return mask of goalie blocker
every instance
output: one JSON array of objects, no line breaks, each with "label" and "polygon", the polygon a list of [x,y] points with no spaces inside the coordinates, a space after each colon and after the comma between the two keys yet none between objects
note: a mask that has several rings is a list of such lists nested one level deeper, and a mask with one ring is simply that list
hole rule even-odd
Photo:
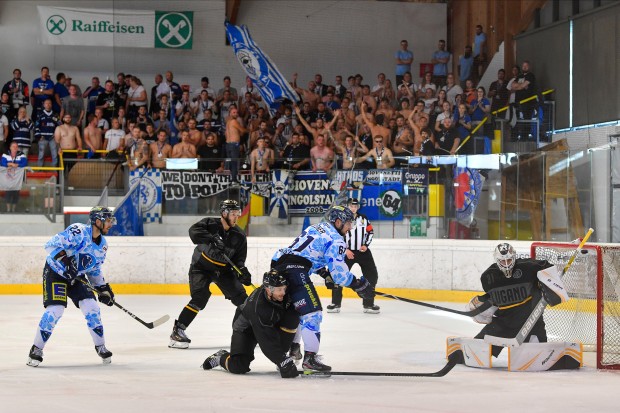
[{"label": "goalie blocker", "polygon": [[[573,342],[549,342],[545,343],[525,343],[518,347],[508,349],[508,371],[539,371],[577,369],[583,366],[583,351],[581,343]],[[447,342],[447,357],[460,360],[459,364],[464,364],[469,367],[484,368],[492,368],[492,346],[480,339],[457,337],[448,337]]]}]

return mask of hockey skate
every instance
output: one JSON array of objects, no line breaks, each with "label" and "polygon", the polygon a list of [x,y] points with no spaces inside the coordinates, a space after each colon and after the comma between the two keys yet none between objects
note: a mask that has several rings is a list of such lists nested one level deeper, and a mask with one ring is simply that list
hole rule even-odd
[{"label": "hockey skate", "polygon": [[311,371],[328,372],[332,370],[331,366],[326,365],[322,363],[321,357],[315,353],[311,352],[305,352],[304,358],[302,366],[305,371]]},{"label": "hockey skate", "polygon": [[341,305],[335,304],[330,304],[326,307],[328,313],[339,313],[341,308]]},{"label": "hockey skate", "polygon": [[220,361],[222,356],[225,355],[229,355],[229,351],[222,349],[217,352],[206,358],[201,367],[205,370],[209,370],[214,368],[218,366],[220,366]]},{"label": "hockey skate", "polygon": [[33,345],[30,350],[29,354],[29,358],[27,364],[28,366],[37,367],[43,360],[43,350]]},{"label": "hockey skate", "polygon": [[366,313],[372,314],[376,314],[380,313],[380,307],[376,305],[371,305],[373,306],[364,306],[363,312]]},{"label": "hockey skate", "polygon": [[104,344],[103,345],[95,346],[95,349],[97,353],[97,355],[101,357],[102,359],[103,364],[110,364],[113,353],[106,348]]},{"label": "hockey skate", "polygon": [[297,363],[302,359],[302,355],[300,349],[300,344],[298,343],[293,342],[291,345],[289,353],[289,357],[290,357]]},{"label": "hockey skate", "polygon": [[185,333],[186,326],[185,326],[177,321],[179,320],[175,320],[175,322],[172,333],[170,336],[170,342],[168,346],[170,348],[187,349],[191,341]]}]

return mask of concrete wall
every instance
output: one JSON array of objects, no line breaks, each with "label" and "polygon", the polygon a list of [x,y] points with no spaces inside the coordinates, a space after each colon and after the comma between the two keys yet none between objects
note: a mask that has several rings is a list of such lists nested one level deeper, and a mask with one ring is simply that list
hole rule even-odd
[{"label": "concrete wall", "polygon": [[[492,252],[498,241],[446,240],[398,240],[377,239],[370,245],[379,271],[381,288],[470,291],[480,291],[480,275],[493,261]],[[188,237],[148,237],[142,238],[108,237],[109,248],[108,257],[104,266],[104,273],[107,280],[114,284],[186,284],[188,267],[194,247]],[[40,284],[45,254],[43,246],[49,237],[0,237],[0,284]],[[253,275],[254,284],[262,282],[262,273],[268,269],[271,258],[276,250],[291,243],[292,238],[273,238],[249,237],[247,265]],[[519,254],[529,254],[530,242],[512,242]],[[359,267],[355,266],[353,272],[360,275]]]}]

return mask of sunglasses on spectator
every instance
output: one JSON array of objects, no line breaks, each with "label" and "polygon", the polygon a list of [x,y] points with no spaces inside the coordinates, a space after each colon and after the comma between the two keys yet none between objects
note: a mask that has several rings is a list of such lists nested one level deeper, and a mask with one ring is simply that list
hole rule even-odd
[{"label": "sunglasses on spectator", "polygon": [[375,140],[375,143],[383,143],[383,141],[381,140]]}]

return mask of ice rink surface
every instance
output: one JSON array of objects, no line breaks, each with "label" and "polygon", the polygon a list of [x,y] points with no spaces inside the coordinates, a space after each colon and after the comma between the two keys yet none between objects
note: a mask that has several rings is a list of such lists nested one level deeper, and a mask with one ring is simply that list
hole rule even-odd
[{"label": "ice rink surface", "polygon": [[[103,307],[102,312],[107,346],[114,354],[111,365],[103,365],[96,354],[81,312],[70,303],[44,351],[44,362],[36,368],[26,366],[27,356],[43,309],[40,296],[5,296],[0,296],[0,413],[23,412],[288,412],[489,412],[617,412],[620,373],[599,371],[594,368],[594,354],[586,353],[586,366],[580,370],[536,373],[509,372],[502,368],[483,370],[458,365],[444,377],[430,378],[334,376],[330,378],[306,377],[284,380],[259,350],[251,372],[245,375],[232,375],[220,369],[205,371],[199,367],[207,356],[220,349],[229,347],[233,306],[221,296],[214,296],[187,331],[193,342],[188,350],[169,349],[167,345],[173,321],[188,300],[186,296],[116,296],[118,302],[148,322],[168,313],[172,320],[150,331],[117,308]],[[406,372],[435,372],[445,365],[445,341],[448,336],[474,336],[482,327],[465,317],[391,300],[376,300],[383,310],[378,315],[362,314],[360,299],[345,299],[341,314],[324,314],[321,354],[334,371]],[[495,365],[507,366],[503,354]],[[463,305],[447,303],[450,307],[462,309]]]}]

